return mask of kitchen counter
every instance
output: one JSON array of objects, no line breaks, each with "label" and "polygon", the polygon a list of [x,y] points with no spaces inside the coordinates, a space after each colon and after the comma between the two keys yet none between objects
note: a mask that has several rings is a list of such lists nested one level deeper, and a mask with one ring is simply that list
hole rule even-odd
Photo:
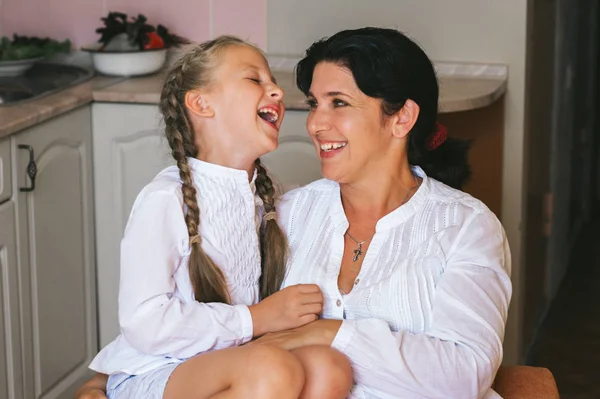
[{"label": "kitchen counter", "polygon": [[[8,107],[0,107],[0,138],[11,134],[93,101],[102,102],[158,104],[163,80],[163,72],[146,77],[128,78],[98,76],[85,83],[40,99]],[[476,109],[490,105],[506,92],[507,70],[506,65],[453,63],[436,63],[440,89],[439,109],[441,113],[455,112]],[[295,86],[292,67],[295,63],[295,59],[279,57],[270,57],[269,61],[274,70],[274,75],[285,93],[284,102],[287,110],[308,110],[304,96]]]},{"label": "kitchen counter", "polygon": [[4,137],[47,120],[53,117],[57,116],[93,101],[93,92],[126,79],[119,77],[112,77],[98,76],[88,81],[56,93],[33,100],[10,106],[4,106],[0,107],[0,138]]},{"label": "kitchen counter", "polygon": [[[439,110],[443,113],[469,110],[484,107],[493,103],[506,91],[507,67],[500,65],[446,63],[436,63],[440,87]],[[131,79],[94,91],[93,95],[94,101],[158,104],[162,82],[162,75],[153,76]],[[284,102],[288,110],[308,110],[304,95],[295,87],[293,71],[285,65],[281,65],[286,69],[277,69],[276,61],[273,74],[285,93]],[[271,59],[271,65],[275,62]],[[290,60],[285,60],[288,64]]]}]

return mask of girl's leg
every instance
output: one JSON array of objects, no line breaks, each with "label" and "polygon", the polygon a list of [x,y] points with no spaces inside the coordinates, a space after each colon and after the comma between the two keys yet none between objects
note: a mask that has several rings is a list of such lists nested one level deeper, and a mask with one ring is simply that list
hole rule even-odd
[{"label": "girl's leg", "polygon": [[239,398],[284,399],[298,399],[304,385],[304,371],[298,359],[288,351],[273,346],[263,345],[252,345],[220,350],[200,355],[188,360],[180,365],[174,370],[167,383],[163,397],[165,399],[235,399]]},{"label": "girl's leg", "polygon": [[299,399],[344,399],[348,396],[353,384],[352,370],[349,361],[343,354],[332,348],[327,346],[308,346],[291,351],[301,363],[305,373],[305,384]]}]

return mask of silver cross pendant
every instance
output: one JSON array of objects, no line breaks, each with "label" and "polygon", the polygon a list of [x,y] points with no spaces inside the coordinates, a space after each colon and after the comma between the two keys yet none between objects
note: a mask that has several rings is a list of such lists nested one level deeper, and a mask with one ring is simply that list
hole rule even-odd
[{"label": "silver cross pendant", "polygon": [[355,250],[353,251],[354,253],[353,262],[356,262],[358,259],[363,253],[361,249],[361,245],[359,243],[359,247]]}]

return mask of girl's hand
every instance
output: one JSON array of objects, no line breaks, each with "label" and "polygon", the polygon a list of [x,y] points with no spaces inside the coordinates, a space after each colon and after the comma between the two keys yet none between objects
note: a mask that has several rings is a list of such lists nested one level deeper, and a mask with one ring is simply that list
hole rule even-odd
[{"label": "girl's hand", "polygon": [[271,333],[266,334],[263,336],[246,344],[247,345],[274,345],[287,350],[293,350],[302,347],[314,345],[323,345],[330,346],[334,339],[341,325],[342,320],[321,319],[298,328],[290,330]]},{"label": "girl's hand", "polygon": [[106,392],[106,387],[108,379],[108,375],[98,373],[84,384],[75,394],[74,399],[107,399]]},{"label": "girl's hand", "polygon": [[252,316],[254,328],[253,335],[260,336],[266,333],[291,329],[299,327],[318,319],[318,315],[321,313],[323,304],[323,296],[318,286],[313,284],[299,284],[284,288],[255,305],[249,307]]}]

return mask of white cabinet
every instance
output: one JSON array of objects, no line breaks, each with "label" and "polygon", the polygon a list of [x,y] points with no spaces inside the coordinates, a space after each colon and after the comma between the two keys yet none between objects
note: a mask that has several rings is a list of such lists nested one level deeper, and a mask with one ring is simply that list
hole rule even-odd
[{"label": "white cabinet", "polygon": [[0,140],[0,203],[1,203],[11,198],[12,190],[11,165],[10,142],[9,138],[4,138],[6,139]]},{"label": "white cabinet", "polygon": [[[14,181],[13,199],[16,205],[16,220],[21,318],[21,333],[24,377],[24,399],[69,399],[83,379],[89,375],[88,365],[98,349],[94,254],[93,195],[91,151],[91,109],[87,106],[72,111],[11,136]],[[33,170],[33,164],[36,171],[34,180],[29,175]]]},{"label": "white cabinet", "polygon": [[118,317],[119,258],[120,250],[120,243],[134,200],[140,191],[160,170],[173,163],[163,131],[160,127],[160,120],[157,107],[152,105],[117,104],[109,103],[93,103],[93,133],[96,237],[99,303],[99,330],[101,348],[110,342],[119,334]]},{"label": "white cabinet", "polygon": [[11,200],[0,204],[0,398],[19,399],[23,397],[23,374],[21,352],[21,336],[19,318],[18,285],[17,250],[16,231],[15,206]]},{"label": "white cabinet", "polygon": [[11,199],[12,187],[12,179],[11,175],[12,169],[9,138],[0,140],[0,398],[19,399],[23,397],[23,374],[21,350],[21,334],[18,288],[17,236],[16,214],[15,205]]}]

